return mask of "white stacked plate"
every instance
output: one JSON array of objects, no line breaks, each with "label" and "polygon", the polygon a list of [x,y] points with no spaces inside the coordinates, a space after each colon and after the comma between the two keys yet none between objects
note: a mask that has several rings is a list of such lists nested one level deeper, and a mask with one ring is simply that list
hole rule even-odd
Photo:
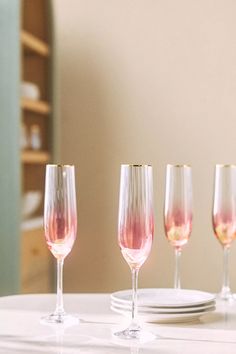
[{"label": "white stacked plate", "polygon": [[[144,321],[151,322],[157,322],[168,323],[192,321],[210,312],[215,310],[215,295],[203,291],[182,289],[138,289],[138,307],[139,315]],[[117,313],[130,317],[131,313],[131,308],[132,290],[125,290],[123,291],[119,291],[111,294],[111,309]]]}]

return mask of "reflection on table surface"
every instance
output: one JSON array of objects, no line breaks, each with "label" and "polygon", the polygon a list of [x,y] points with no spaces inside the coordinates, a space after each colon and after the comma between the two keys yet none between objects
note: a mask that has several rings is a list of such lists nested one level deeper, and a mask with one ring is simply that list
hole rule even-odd
[{"label": "reflection on table surface", "polygon": [[4,297],[0,298],[0,334],[1,338],[0,347],[0,353],[58,353],[62,354],[71,353],[141,353],[199,353],[200,349],[207,353],[233,353],[236,349],[236,303],[217,302],[216,311],[208,314],[193,322],[172,324],[159,324],[155,323],[143,325],[156,335],[156,339],[148,343],[138,343],[127,341],[120,341],[113,337],[112,332],[123,326],[126,321],[123,317],[113,313],[110,309],[110,294],[65,294],[65,305],[68,312],[78,313],[81,322],[76,326],[64,325],[44,325],[40,323],[41,317],[51,311],[55,302],[55,294],[44,295],[24,295]]}]

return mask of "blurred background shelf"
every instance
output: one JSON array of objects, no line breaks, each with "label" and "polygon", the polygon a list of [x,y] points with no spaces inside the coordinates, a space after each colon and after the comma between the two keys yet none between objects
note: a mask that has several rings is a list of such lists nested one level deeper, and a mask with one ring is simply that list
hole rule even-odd
[{"label": "blurred background shelf", "polygon": [[43,101],[34,100],[26,98],[22,98],[21,101],[21,108],[27,110],[42,114],[46,115],[50,113],[51,109],[50,105],[47,102]]},{"label": "blurred background shelf", "polygon": [[45,164],[49,162],[50,160],[50,155],[48,152],[44,151],[32,151],[28,150],[30,151],[22,151],[21,155],[21,159],[23,163],[40,164]]},{"label": "blurred background shelf", "polygon": [[49,45],[45,42],[35,36],[27,31],[23,30],[21,32],[21,42],[23,46],[27,51],[39,54],[40,55],[46,57],[48,57],[50,52]]}]

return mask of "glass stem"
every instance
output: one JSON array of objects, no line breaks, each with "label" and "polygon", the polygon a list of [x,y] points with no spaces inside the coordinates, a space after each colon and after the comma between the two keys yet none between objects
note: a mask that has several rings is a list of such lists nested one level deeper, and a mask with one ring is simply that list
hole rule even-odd
[{"label": "glass stem", "polygon": [[175,272],[174,283],[174,287],[175,289],[179,289],[181,288],[180,281],[180,262],[181,250],[177,248],[175,250]]},{"label": "glass stem", "polygon": [[57,300],[55,313],[61,315],[59,314],[64,314],[63,297],[63,270],[64,260],[62,259],[58,259],[57,262]]},{"label": "glass stem", "polygon": [[139,269],[134,268],[134,269],[130,270],[132,271],[132,317],[131,326],[134,330],[135,329],[139,327],[137,318],[138,314],[138,305],[137,300],[138,300],[137,296],[138,282],[138,275]]},{"label": "glass stem", "polygon": [[229,249],[230,251],[229,247],[224,247],[223,250],[223,286],[222,290],[228,290],[229,288]]}]

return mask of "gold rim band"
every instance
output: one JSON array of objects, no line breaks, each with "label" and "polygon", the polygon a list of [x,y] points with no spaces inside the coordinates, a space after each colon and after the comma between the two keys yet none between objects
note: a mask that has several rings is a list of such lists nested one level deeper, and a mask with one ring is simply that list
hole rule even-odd
[{"label": "gold rim band", "polygon": [[236,166],[235,164],[217,164],[214,166],[219,167],[224,167],[228,168],[232,167],[235,168]]},{"label": "gold rim band", "polygon": [[148,164],[121,164],[121,166],[134,167],[146,167],[144,166],[148,167],[152,167],[152,165]]},{"label": "gold rim band", "polygon": [[168,164],[166,165],[170,167],[183,168],[191,168],[191,165],[183,164]]},{"label": "gold rim band", "polygon": [[74,165],[64,164],[48,164],[45,166],[54,167],[74,167]]}]

